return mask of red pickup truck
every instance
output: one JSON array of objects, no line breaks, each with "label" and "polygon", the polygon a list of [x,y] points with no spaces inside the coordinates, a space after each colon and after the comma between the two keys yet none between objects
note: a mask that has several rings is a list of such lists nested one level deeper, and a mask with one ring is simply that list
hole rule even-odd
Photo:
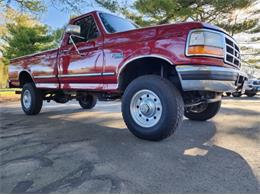
[{"label": "red pickup truck", "polygon": [[111,14],[94,11],[70,20],[63,37],[59,48],[13,59],[9,69],[9,87],[22,87],[21,102],[23,111],[28,115],[34,115],[40,112],[44,100],[49,101],[53,100],[58,103],[65,103],[75,98],[83,109],[92,109],[98,100],[111,100],[122,98],[122,112],[124,120],[129,130],[139,138],[150,140],[161,140],[171,135],[178,127],[183,119],[183,115],[192,120],[205,121],[216,115],[220,108],[222,92],[234,91],[242,87],[246,76],[240,72],[240,55],[239,48],[234,39],[218,27],[209,24],[197,22],[189,22],[141,28],[127,20]]}]

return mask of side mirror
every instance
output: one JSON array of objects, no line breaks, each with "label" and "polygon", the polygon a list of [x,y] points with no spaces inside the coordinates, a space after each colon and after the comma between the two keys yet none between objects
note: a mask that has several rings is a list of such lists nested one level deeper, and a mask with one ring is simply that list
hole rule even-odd
[{"label": "side mirror", "polygon": [[76,25],[71,25],[69,24],[66,28],[66,33],[67,33],[71,34],[69,36],[69,38],[75,49],[80,56],[82,56],[82,55],[78,49],[73,39],[73,37],[75,37],[85,40],[85,38],[80,36],[79,37],[81,30],[80,26]]},{"label": "side mirror", "polygon": [[81,30],[80,26],[76,25],[71,25],[70,23],[66,28],[66,33],[74,34],[79,35],[81,31]]}]

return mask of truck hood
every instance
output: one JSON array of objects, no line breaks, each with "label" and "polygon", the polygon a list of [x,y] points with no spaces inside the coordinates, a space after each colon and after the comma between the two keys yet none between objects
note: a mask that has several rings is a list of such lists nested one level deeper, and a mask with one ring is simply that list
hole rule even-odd
[{"label": "truck hood", "polygon": [[137,30],[146,30],[153,28],[158,28],[160,29],[167,28],[165,29],[169,28],[173,29],[173,28],[179,31],[186,30],[190,30],[198,28],[205,28],[218,31],[221,32],[223,32],[228,35],[228,33],[223,29],[219,27],[208,23],[198,22],[179,22],[181,23],[167,24],[159,25],[148,27],[136,29]]},{"label": "truck hood", "polygon": [[119,36],[128,34],[129,36],[131,35],[138,34],[145,35],[145,37],[149,39],[161,34],[168,34],[182,32],[188,32],[193,29],[205,28],[217,31],[222,32],[228,35],[223,29],[217,26],[211,24],[199,22],[180,22],[182,23],[169,24],[159,25],[147,27],[139,28],[127,31],[116,33],[110,34],[110,36],[115,37],[121,37]]}]

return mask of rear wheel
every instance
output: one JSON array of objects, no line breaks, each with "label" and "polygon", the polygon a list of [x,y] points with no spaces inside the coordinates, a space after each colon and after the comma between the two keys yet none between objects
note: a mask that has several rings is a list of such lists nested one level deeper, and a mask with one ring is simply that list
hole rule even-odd
[{"label": "rear wheel", "polygon": [[165,79],[155,75],[146,75],[138,78],[131,82],[125,91],[122,100],[122,112],[124,120],[129,130],[136,136],[142,139],[151,140],[156,141],[164,139],[171,135],[177,128],[181,124],[183,117],[184,107],[182,98],[179,92],[171,82]]},{"label": "rear wheel", "polygon": [[233,92],[232,95],[234,97],[241,97],[242,95],[242,93],[240,92]]},{"label": "rear wheel", "polygon": [[253,97],[257,94],[255,93],[247,93],[245,94],[249,97]]},{"label": "rear wheel", "polygon": [[95,108],[95,106],[97,102],[97,97],[94,95],[87,95],[85,96],[81,96],[78,101],[79,101],[80,106],[84,109],[92,109],[94,106]]},{"label": "rear wheel", "polygon": [[25,114],[30,115],[35,115],[39,113],[42,107],[43,99],[42,92],[38,89],[35,87],[34,83],[26,83],[23,87],[21,95],[21,102],[22,108]]},{"label": "rear wheel", "polygon": [[214,117],[218,112],[220,109],[221,105],[221,101],[217,102],[211,103],[203,103],[197,106],[193,106],[192,108],[186,109],[184,114],[185,116],[186,117],[192,120],[201,121],[205,121],[209,119]]}]

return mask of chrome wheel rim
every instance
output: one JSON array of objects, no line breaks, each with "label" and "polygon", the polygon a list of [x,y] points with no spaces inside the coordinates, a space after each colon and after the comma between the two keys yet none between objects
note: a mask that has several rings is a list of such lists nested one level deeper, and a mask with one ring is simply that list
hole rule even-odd
[{"label": "chrome wheel rim", "polygon": [[25,90],[23,94],[23,104],[26,109],[29,109],[31,106],[31,100],[32,100],[30,91],[29,90]]},{"label": "chrome wheel rim", "polygon": [[162,115],[162,106],[160,98],[153,92],[150,90],[144,89],[146,90],[141,90],[139,91],[132,97],[130,105],[130,112],[133,119],[139,126],[147,128],[155,126],[159,121]]}]

